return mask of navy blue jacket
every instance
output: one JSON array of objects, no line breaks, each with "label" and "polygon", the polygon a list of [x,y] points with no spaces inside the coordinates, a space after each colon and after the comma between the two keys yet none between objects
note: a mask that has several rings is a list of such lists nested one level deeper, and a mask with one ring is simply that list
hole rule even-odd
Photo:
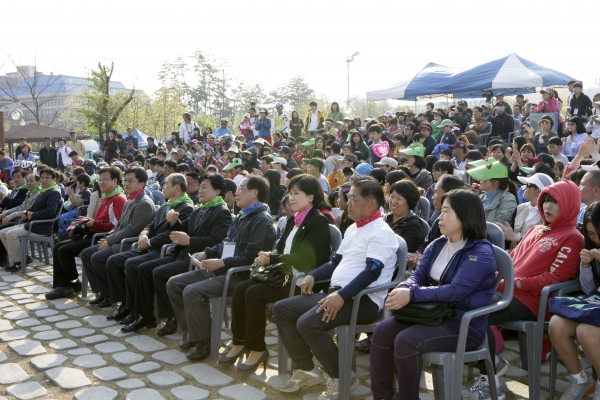
[{"label": "navy blue jacket", "polygon": [[[467,241],[464,247],[455,254],[442,276],[442,284],[438,286],[439,282],[433,280],[429,274],[435,260],[448,240],[446,236],[442,236],[427,247],[419,264],[416,269],[406,281],[401,283],[398,287],[410,287],[410,302],[433,302],[456,303],[456,315],[454,319],[460,321],[465,312],[491,304],[495,289],[494,281],[497,269],[492,244],[486,239]],[[483,339],[486,332],[488,315],[472,319],[470,326],[470,332]]]},{"label": "navy blue jacket", "polygon": [[[58,209],[61,205],[61,191],[52,189],[39,194],[34,203],[27,211],[32,211],[31,221],[52,219],[56,217]],[[31,232],[42,235],[50,235],[52,232],[53,223],[47,223],[37,224],[37,223],[32,226]],[[25,229],[29,229],[29,219],[24,226]]]},{"label": "navy blue jacket", "polygon": [[19,189],[21,190],[11,192],[10,196],[5,196],[1,203],[1,207],[5,209],[11,209],[21,205],[24,201],[27,195],[28,189],[26,188]]}]

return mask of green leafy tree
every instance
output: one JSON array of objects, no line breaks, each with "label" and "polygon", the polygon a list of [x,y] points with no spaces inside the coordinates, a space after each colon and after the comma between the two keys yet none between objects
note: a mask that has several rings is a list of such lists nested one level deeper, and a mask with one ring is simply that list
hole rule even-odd
[{"label": "green leafy tree", "polygon": [[94,135],[100,142],[104,142],[104,138],[108,133],[117,123],[119,116],[127,106],[133,99],[136,93],[134,87],[130,92],[122,91],[116,91],[110,89],[110,82],[114,69],[114,62],[111,62],[110,66],[105,66],[98,62],[98,68],[90,70],[87,79],[89,84],[84,93],[83,107],[78,111],[82,116],[90,134]]}]

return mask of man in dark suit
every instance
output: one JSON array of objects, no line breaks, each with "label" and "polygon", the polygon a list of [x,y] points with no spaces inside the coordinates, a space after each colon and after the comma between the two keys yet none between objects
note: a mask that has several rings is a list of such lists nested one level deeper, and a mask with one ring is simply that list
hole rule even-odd
[{"label": "man in dark suit", "polygon": [[[185,175],[175,173],[169,176],[163,188],[164,195],[169,201],[159,208],[156,214],[156,218],[140,233],[138,242],[137,249],[113,255],[107,261],[108,284],[111,302],[115,303],[122,302],[117,311],[107,316],[108,320],[122,320],[130,314],[133,304],[129,304],[126,300],[125,268],[130,265],[134,268],[147,261],[154,260],[160,257],[162,246],[171,243],[169,225],[167,221],[167,213],[172,210],[178,213],[182,221],[186,221],[194,209],[194,204],[186,193],[187,187]],[[133,301],[133,293],[129,293],[129,299]]]},{"label": "man in dark suit", "polygon": [[124,332],[134,332],[145,327],[152,328],[156,326],[154,315],[154,295],[156,291],[159,317],[168,319],[167,324],[156,333],[160,335],[172,334],[177,331],[177,321],[174,316],[166,289],[167,282],[171,277],[188,271],[190,263],[189,253],[195,253],[221,242],[225,237],[231,223],[232,217],[220,194],[225,191],[225,179],[219,175],[205,175],[200,178],[201,184],[199,192],[200,205],[185,221],[175,210],[170,210],[167,216],[171,233],[170,238],[173,243],[177,245],[174,255],[161,258],[143,263],[138,266],[127,264],[125,277],[127,281],[127,307],[133,305],[132,314],[121,323],[129,323],[120,330]]},{"label": "man in dark suit", "polygon": [[40,157],[40,162],[52,168],[57,168],[58,156],[57,151],[52,145],[52,137],[46,137],[44,141],[45,146],[41,149],[39,153]]},{"label": "man in dark suit", "polygon": [[3,210],[10,209],[14,208],[20,205],[25,199],[27,195],[28,189],[26,188],[25,179],[27,177],[27,173],[22,170],[18,171],[13,171],[12,177],[14,186],[11,193],[9,195],[5,195],[0,191],[0,206]]},{"label": "man in dark suit", "polygon": [[[57,178],[57,174],[54,170],[46,169],[41,172],[41,190],[34,204],[33,204],[30,209],[22,211],[21,218],[27,222],[23,225],[19,225],[9,228],[0,231],[0,239],[7,250],[8,254],[7,271],[12,272],[19,271],[21,264],[20,260],[21,254],[20,237],[27,236],[30,223],[30,221],[51,219],[56,217],[58,209],[61,205],[61,195],[60,188],[53,180]],[[52,222],[34,224],[31,229],[31,235],[36,236],[48,236],[52,234]]]},{"label": "man in dark suit", "polygon": [[[193,202],[194,205],[200,203],[199,197],[200,179],[201,176],[196,172],[189,172],[185,173],[187,185],[187,190],[186,192]],[[221,192],[221,194],[224,199],[224,194]]]},{"label": "man in dark suit", "polygon": [[81,252],[81,260],[94,293],[98,293],[96,299],[89,302],[103,308],[112,306],[109,296],[108,279],[106,265],[108,258],[119,251],[121,241],[126,238],[138,236],[145,227],[154,220],[156,212],[153,201],[145,193],[145,186],[147,179],[147,172],[139,166],[125,170],[123,182],[124,190],[129,199],[124,207],[121,218],[117,224],[99,244],[88,248]]}]

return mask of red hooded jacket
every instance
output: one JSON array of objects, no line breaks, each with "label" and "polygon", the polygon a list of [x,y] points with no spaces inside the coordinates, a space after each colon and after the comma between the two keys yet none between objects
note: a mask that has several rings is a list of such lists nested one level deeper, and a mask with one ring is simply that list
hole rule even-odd
[{"label": "red hooded jacket", "polygon": [[[515,268],[515,280],[514,297],[524,304],[533,314],[537,316],[542,288],[550,284],[566,281],[573,278],[578,271],[580,262],[580,252],[584,247],[584,239],[580,232],[575,228],[579,211],[580,197],[579,188],[571,181],[563,180],[543,189],[538,199],[538,208],[545,224],[532,227],[511,254]],[[543,210],[541,200],[546,193],[555,199],[560,208],[560,215],[551,223],[547,225]],[[499,291],[503,290],[504,282],[500,282]],[[520,281],[521,289],[517,288],[516,281]],[[550,317],[547,311],[546,320]]]}]

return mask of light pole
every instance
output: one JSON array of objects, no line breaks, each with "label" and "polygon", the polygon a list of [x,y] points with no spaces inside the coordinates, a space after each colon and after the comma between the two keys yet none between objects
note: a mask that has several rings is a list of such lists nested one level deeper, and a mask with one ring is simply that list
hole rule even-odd
[{"label": "light pole", "polygon": [[7,109],[8,111],[8,116],[14,121],[21,119],[20,125],[23,126],[25,125],[25,121],[22,118],[23,114],[21,110],[15,104],[0,108],[0,149],[4,149],[5,145],[5,138],[4,111],[2,110]]},{"label": "light pole", "polygon": [[348,89],[347,104],[349,107],[350,103],[350,84],[349,67],[350,63],[354,60],[355,56],[359,55],[361,53],[357,52],[354,52],[350,57],[349,55],[346,61],[347,65],[347,73],[348,85]]}]

